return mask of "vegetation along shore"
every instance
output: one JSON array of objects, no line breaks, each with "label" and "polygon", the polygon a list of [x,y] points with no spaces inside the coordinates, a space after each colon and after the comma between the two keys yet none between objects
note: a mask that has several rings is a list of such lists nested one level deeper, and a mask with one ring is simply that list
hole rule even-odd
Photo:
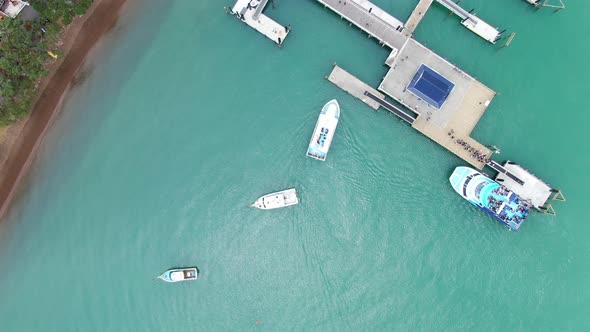
[{"label": "vegetation along shore", "polygon": [[[61,101],[88,53],[104,33],[114,26],[125,0],[89,0],[57,1],[31,0],[27,6],[28,13],[21,12],[15,17],[4,16],[0,23],[0,218],[4,215],[14,192],[54,116],[59,110]],[[11,4],[17,5],[19,1],[12,1]]]}]

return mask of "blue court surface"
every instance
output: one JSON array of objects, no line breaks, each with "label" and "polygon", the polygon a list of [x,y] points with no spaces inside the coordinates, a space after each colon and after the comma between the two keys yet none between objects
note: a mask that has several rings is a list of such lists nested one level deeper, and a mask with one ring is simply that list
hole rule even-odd
[{"label": "blue court surface", "polygon": [[442,106],[455,85],[444,77],[439,74],[435,71],[423,64],[422,64],[414,76],[407,88],[411,92],[428,103],[430,105],[438,109]]}]

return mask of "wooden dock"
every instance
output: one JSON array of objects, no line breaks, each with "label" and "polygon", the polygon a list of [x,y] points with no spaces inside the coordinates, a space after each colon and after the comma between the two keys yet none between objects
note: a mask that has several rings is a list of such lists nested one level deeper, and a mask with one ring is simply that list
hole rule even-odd
[{"label": "wooden dock", "polygon": [[384,99],[384,95],[352,75],[343,69],[336,65],[334,65],[333,70],[327,78],[328,80],[353,96],[359,99],[372,108],[376,110],[379,108],[380,104],[376,101],[366,96],[365,92],[369,91],[373,94],[378,96]]}]

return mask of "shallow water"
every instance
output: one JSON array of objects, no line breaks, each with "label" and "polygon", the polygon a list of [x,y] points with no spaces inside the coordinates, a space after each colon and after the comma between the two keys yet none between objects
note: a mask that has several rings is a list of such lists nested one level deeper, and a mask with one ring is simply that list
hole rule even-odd
[{"label": "shallow water", "polygon": [[[518,33],[512,45],[501,50],[474,35],[436,3],[416,31],[416,38],[499,93],[472,135],[482,142],[502,148],[498,160],[515,160],[564,192],[569,201],[554,204],[559,216],[531,215],[519,232],[510,232],[455,194],[446,179],[462,161],[385,112],[375,112],[324,79],[335,62],[375,87],[387,70],[384,61],[389,52],[314,1],[277,0],[265,13],[278,21],[294,28],[281,49],[223,11],[223,1],[172,1],[164,12],[155,0],[145,0],[145,5],[118,27],[92,59],[87,79],[76,87],[48,138],[7,220],[0,227],[0,263],[6,268],[0,279],[0,313],[5,331],[55,331],[302,330],[475,330],[585,330],[590,328],[587,318],[590,245],[585,239],[590,227],[584,220],[588,164],[585,131],[589,117],[586,106],[589,47],[582,34],[590,28],[586,18],[590,3],[567,1],[568,8],[554,15],[549,8],[536,12],[519,0],[461,1],[490,23]],[[322,163],[305,157],[305,151],[321,106],[336,97],[343,111],[327,161]],[[263,193],[296,186],[302,203],[294,207],[272,211],[249,210],[246,205]],[[169,285],[151,279],[169,267],[195,265],[201,270],[198,282]],[[404,21],[417,1],[380,1],[374,2]]]}]

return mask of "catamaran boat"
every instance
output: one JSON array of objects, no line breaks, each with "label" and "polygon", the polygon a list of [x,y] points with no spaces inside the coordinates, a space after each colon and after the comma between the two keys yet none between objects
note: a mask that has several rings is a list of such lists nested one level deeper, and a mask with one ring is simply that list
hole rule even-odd
[{"label": "catamaran boat", "polygon": [[323,161],[326,159],[332,140],[335,131],[337,126],[340,115],[340,107],[337,101],[334,98],[324,105],[321,111],[314,130],[306,155],[312,158]]},{"label": "catamaran boat", "polygon": [[262,209],[266,210],[271,209],[280,208],[292,205],[298,204],[298,199],[296,191],[293,187],[292,189],[289,189],[273,193],[267,194],[259,198],[252,204],[248,207],[253,207],[258,209]]},{"label": "catamaran boat", "polygon": [[189,268],[171,269],[166,271],[156,278],[170,283],[191,280],[196,280],[198,277],[198,272],[197,268],[193,267],[194,268]]},{"label": "catamaran boat", "polygon": [[456,168],[449,179],[454,190],[465,199],[508,227],[511,230],[518,230],[522,223],[529,213],[531,205],[529,202],[525,201],[516,194],[488,177],[471,168],[462,166]]}]

